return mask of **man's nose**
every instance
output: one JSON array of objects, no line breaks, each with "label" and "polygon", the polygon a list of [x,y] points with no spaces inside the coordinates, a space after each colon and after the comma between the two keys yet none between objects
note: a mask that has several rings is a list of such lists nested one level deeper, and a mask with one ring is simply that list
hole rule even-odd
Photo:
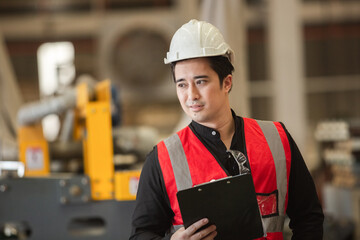
[{"label": "man's nose", "polygon": [[189,97],[191,100],[195,100],[199,99],[199,92],[195,85],[193,83],[191,86],[190,84],[189,90],[189,94],[188,92]]}]

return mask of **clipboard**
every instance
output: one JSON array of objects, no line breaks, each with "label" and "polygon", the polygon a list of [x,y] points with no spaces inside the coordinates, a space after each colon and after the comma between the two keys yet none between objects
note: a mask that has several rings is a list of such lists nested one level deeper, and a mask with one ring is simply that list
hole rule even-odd
[{"label": "clipboard", "polygon": [[247,239],[256,239],[264,236],[263,225],[256,197],[253,180],[251,174],[244,174],[236,176],[229,177],[195,186],[191,188],[179,191],[177,196],[185,228],[189,227],[193,223],[205,217],[209,219],[209,223],[205,227],[215,224],[217,228],[217,235],[215,239],[222,240]]}]

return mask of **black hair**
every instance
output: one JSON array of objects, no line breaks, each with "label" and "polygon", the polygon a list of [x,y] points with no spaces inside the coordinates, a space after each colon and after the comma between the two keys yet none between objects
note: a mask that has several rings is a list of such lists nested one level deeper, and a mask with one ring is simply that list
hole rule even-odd
[{"label": "black hair", "polygon": [[[229,74],[232,75],[234,70],[234,68],[230,61],[229,61],[228,57],[224,56],[213,56],[211,57],[206,57],[206,59],[208,59],[210,67],[216,72],[220,80],[220,87],[222,86],[223,82],[223,81]],[[172,64],[171,62],[171,69],[174,82],[176,81],[175,76],[174,69],[175,71],[175,66],[177,62],[173,62]]]}]

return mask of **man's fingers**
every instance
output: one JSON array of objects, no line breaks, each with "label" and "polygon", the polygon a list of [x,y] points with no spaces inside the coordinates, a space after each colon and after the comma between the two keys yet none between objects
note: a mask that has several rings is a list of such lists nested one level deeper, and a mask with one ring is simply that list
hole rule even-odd
[{"label": "man's fingers", "polygon": [[188,228],[187,229],[190,236],[194,234],[197,230],[206,225],[209,221],[207,218],[203,218],[205,219],[202,219],[198,221],[193,224]]},{"label": "man's fingers", "polygon": [[215,225],[211,225],[214,227],[214,231],[210,232],[210,234],[209,234],[204,238],[201,239],[203,240],[212,240],[216,237],[217,233],[217,231],[215,231],[216,229]]},{"label": "man's fingers", "polygon": [[214,225],[212,225],[200,231],[195,234],[194,235],[195,239],[210,240],[214,239],[214,238],[217,234],[216,230],[216,226]]},{"label": "man's fingers", "polygon": [[214,239],[217,234],[215,225],[212,225],[201,230],[202,231],[197,231],[204,226],[209,223],[209,219],[208,221],[207,217],[196,222],[190,226],[187,230],[188,232],[186,233],[190,235],[187,236],[192,236],[192,239],[197,239],[210,240]]},{"label": "man's fingers", "polygon": [[209,223],[209,219],[208,221],[207,217],[196,222],[190,226],[186,229],[183,227],[180,228],[172,235],[171,240],[184,239],[182,240],[189,239],[194,239],[201,240],[199,239],[206,240],[213,240],[217,234],[215,225],[212,225],[203,229],[201,231],[197,231],[204,226]]}]

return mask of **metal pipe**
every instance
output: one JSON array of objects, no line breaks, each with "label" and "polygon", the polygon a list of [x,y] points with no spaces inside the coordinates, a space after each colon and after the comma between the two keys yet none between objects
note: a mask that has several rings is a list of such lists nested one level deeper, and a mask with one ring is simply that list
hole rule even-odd
[{"label": "metal pipe", "polygon": [[19,126],[28,125],[34,123],[40,119],[50,114],[58,114],[62,113],[68,109],[76,107],[76,89],[70,89],[63,95],[42,100],[38,102],[34,102],[26,104],[20,108],[18,112],[17,119]]},{"label": "metal pipe", "polygon": [[[20,126],[32,124],[46,116],[50,114],[60,114],[72,108],[76,108],[77,94],[77,90],[75,86],[74,88],[68,89],[61,95],[57,96],[54,96],[42,99],[42,100],[26,104],[19,109],[17,116],[17,121]],[[77,85],[79,84],[86,83],[89,100],[93,100],[95,96],[95,90],[96,80],[89,75],[81,75],[77,80]]]}]

